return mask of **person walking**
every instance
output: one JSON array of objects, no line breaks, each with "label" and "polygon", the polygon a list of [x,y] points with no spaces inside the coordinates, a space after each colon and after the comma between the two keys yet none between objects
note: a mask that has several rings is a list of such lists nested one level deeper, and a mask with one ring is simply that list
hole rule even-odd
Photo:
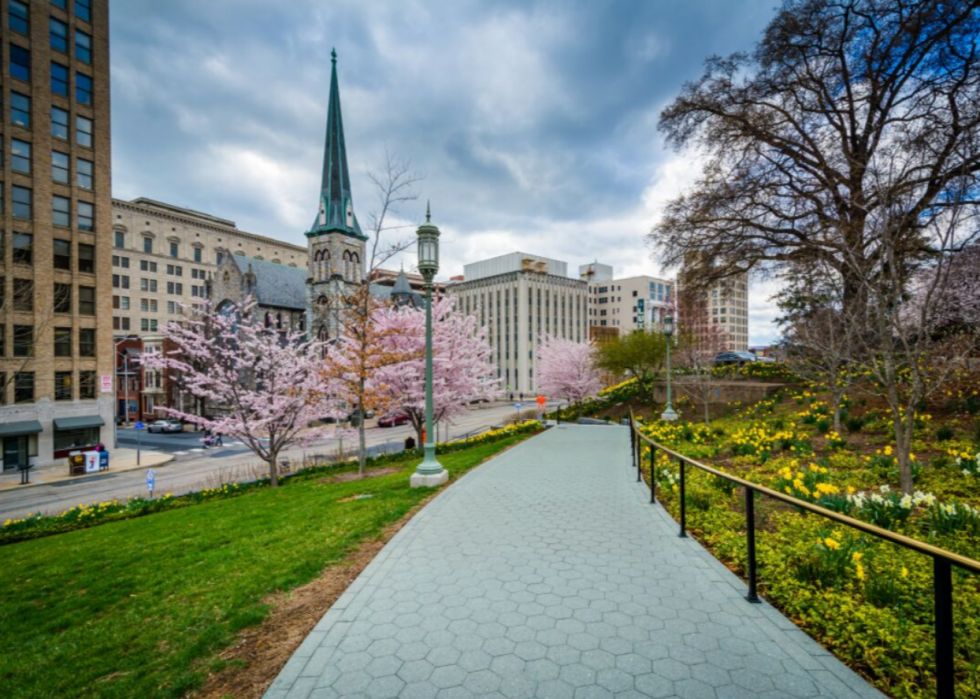
[{"label": "person walking", "polygon": [[223,438],[221,433],[215,433],[214,446],[222,446],[223,448]]}]

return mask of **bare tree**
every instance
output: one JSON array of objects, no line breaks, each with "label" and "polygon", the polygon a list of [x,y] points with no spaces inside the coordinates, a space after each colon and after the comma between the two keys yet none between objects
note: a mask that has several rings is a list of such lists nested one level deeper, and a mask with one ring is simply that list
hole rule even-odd
[{"label": "bare tree", "polygon": [[[878,0],[785,0],[754,52],[709,58],[702,78],[685,85],[680,96],[661,113],[660,128],[674,147],[698,149],[707,159],[699,180],[689,192],[671,202],[649,238],[669,264],[681,263],[691,252],[719,263],[710,273],[716,277],[787,264],[826,264],[835,269],[841,281],[843,304],[864,306],[867,279],[890,263],[889,256],[929,258],[919,239],[921,227],[941,218],[950,206],[976,208],[980,168],[980,75],[976,40],[980,27],[976,0],[901,2]],[[887,231],[874,221],[887,212]],[[949,192],[972,192],[970,197],[951,197]],[[900,199],[904,206],[899,213],[892,205]]]},{"label": "bare tree", "polygon": [[725,351],[728,345],[727,334],[714,323],[708,313],[708,305],[704,290],[699,287],[687,285],[679,291],[677,299],[677,366],[688,369],[690,373],[674,383],[678,390],[703,406],[705,424],[710,424],[710,402],[719,380],[714,371],[714,357],[719,353]]}]

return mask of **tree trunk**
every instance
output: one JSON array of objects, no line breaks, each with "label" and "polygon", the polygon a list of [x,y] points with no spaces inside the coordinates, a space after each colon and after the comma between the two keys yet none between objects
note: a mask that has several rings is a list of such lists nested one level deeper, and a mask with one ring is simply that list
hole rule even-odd
[{"label": "tree trunk", "polygon": [[833,429],[839,436],[842,432],[841,419],[841,409],[840,405],[842,396],[842,391],[831,391],[831,398],[833,402]]},{"label": "tree trunk", "polygon": [[359,445],[359,475],[363,476],[366,469],[366,441],[363,397],[365,388],[365,381],[362,377],[360,380],[360,390],[358,398],[358,423]]},{"label": "tree trunk", "polygon": [[274,488],[278,487],[278,451],[270,453],[268,461],[267,462],[269,466],[270,476],[270,486]]}]

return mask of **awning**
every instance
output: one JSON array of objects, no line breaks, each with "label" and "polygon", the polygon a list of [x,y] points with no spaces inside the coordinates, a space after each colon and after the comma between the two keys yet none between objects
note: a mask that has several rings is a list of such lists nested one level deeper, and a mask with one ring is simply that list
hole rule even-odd
[{"label": "awning", "polygon": [[0,437],[8,437],[34,434],[38,434],[43,431],[40,422],[35,420],[27,420],[29,421],[10,422],[0,424]]},{"label": "awning", "polygon": [[55,418],[53,422],[55,430],[66,430],[99,427],[106,425],[104,421],[99,415],[62,418]]}]

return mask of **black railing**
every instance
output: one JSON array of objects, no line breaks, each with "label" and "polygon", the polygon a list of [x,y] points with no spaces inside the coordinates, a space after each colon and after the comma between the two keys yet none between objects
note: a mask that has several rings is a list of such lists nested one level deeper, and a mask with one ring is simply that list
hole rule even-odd
[{"label": "black railing", "polygon": [[642,443],[649,445],[651,503],[656,504],[656,484],[655,465],[657,451],[679,463],[679,537],[686,537],[686,466],[688,465],[742,487],[745,495],[747,543],[747,601],[758,603],[754,507],[756,493],[763,495],[930,557],[933,561],[937,698],[942,699],[955,699],[953,599],[952,566],[980,575],[980,561],[958,554],[819,506],[724,472],[687,457],[657,443],[642,433],[631,412],[630,417],[631,467],[636,467],[638,482],[642,477]]}]

